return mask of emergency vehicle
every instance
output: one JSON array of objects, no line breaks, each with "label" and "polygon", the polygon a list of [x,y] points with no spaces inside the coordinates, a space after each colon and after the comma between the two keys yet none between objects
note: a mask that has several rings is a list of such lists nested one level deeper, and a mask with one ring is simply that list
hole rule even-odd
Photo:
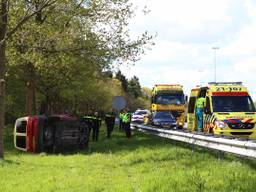
[{"label": "emergency vehicle", "polygon": [[174,117],[176,121],[177,126],[181,129],[184,125],[185,121],[185,98],[183,90],[183,86],[178,84],[156,84],[153,88],[152,92],[151,107],[151,111],[154,115],[155,112],[162,111],[169,111]]},{"label": "emergency vehicle", "polygon": [[204,109],[203,127],[203,131],[207,133],[211,133],[221,135],[232,136],[237,137],[256,138],[256,113],[254,104],[252,100],[246,87],[242,85],[242,82],[211,82],[205,87],[197,87],[191,90],[188,106],[187,121],[188,125],[188,129],[192,131],[197,131],[196,104],[197,99],[201,97],[205,97],[206,101]]}]

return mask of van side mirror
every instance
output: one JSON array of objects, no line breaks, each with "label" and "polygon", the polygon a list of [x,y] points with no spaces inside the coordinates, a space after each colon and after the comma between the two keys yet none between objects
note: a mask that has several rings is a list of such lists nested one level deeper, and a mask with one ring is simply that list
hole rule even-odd
[{"label": "van side mirror", "polygon": [[189,96],[185,95],[185,102],[188,102],[188,97]]}]

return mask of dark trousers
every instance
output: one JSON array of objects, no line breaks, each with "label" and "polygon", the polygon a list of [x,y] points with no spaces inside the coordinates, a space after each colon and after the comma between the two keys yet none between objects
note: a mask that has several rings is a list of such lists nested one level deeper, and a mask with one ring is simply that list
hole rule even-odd
[{"label": "dark trousers", "polygon": [[98,141],[99,130],[99,126],[94,126],[92,130],[92,140],[94,141]]},{"label": "dark trousers", "polygon": [[123,123],[121,119],[119,121],[119,130],[123,130]]},{"label": "dark trousers", "polygon": [[126,123],[123,123],[123,127],[125,131],[127,139],[128,138],[132,137],[131,136],[131,133],[130,122]]},{"label": "dark trousers", "polygon": [[112,130],[113,132],[114,124],[112,123],[108,123],[107,126],[107,137],[110,138],[111,136]]},{"label": "dark trousers", "polygon": [[90,125],[88,128],[88,141],[90,138],[92,128]]}]

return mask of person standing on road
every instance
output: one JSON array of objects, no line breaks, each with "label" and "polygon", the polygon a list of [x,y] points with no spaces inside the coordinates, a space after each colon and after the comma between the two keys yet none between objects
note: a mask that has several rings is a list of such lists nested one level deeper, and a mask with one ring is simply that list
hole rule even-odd
[{"label": "person standing on road", "polygon": [[204,108],[206,100],[204,97],[199,97],[201,98],[197,99],[196,104],[196,112],[198,127],[198,131],[201,132],[203,131],[203,118]]},{"label": "person standing on road", "polygon": [[95,112],[94,114],[93,121],[92,140],[94,141],[98,141],[99,130],[101,125],[101,118],[99,116],[98,112]]},{"label": "person standing on road", "polygon": [[112,110],[112,112],[106,114],[105,117],[105,121],[107,128],[107,138],[110,138],[111,136],[111,134],[113,130],[115,123],[115,114]]},{"label": "person standing on road", "polygon": [[128,138],[132,137],[131,136],[131,127],[130,129],[131,116],[130,112],[127,110],[125,110],[124,113],[122,120],[123,124],[123,127],[125,131],[127,139]]}]

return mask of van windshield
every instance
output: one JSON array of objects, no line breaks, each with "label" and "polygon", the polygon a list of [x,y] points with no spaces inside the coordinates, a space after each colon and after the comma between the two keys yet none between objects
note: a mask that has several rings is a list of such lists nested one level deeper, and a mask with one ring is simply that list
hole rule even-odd
[{"label": "van windshield", "polygon": [[255,112],[255,107],[253,102],[250,96],[214,96],[212,97],[213,105],[213,111],[216,112]]},{"label": "van windshield", "polygon": [[169,119],[173,118],[171,113],[169,112],[157,112],[154,116],[155,119]]},{"label": "van windshield", "polygon": [[159,94],[161,95],[156,95],[155,102],[156,104],[169,105],[171,104],[180,105],[184,104],[184,96],[183,94],[175,95],[163,94]]},{"label": "van windshield", "polygon": [[148,113],[147,111],[137,111],[133,114],[136,115],[144,115]]}]

